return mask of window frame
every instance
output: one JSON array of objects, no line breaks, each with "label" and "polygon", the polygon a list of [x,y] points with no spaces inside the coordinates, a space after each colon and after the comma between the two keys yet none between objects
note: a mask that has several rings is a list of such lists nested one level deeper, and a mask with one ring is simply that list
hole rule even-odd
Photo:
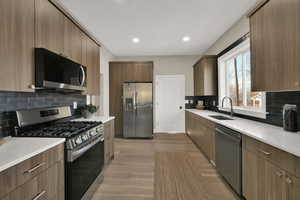
[{"label": "window frame", "polygon": [[[226,61],[227,61],[231,58],[235,57],[240,54],[247,52],[250,48],[250,39],[251,38],[247,37],[235,44],[235,46],[231,48],[224,53],[224,51],[218,58],[218,90],[219,96],[218,94],[219,102],[219,110],[229,112],[230,108],[227,102],[224,107],[223,109],[222,107],[222,100],[224,96],[226,96],[227,89],[226,80],[227,82],[226,75]],[[259,118],[266,119],[267,114],[266,109],[266,93],[262,91],[262,105],[261,109],[256,109],[249,107],[237,106],[233,106],[233,108],[234,112],[240,114]],[[250,55],[251,57],[251,52]]]}]

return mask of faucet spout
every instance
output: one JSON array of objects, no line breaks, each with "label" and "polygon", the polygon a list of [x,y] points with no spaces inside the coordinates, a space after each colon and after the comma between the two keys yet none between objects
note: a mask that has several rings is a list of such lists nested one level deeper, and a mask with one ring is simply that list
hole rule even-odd
[{"label": "faucet spout", "polygon": [[233,102],[232,98],[231,98],[227,96],[225,96],[224,98],[223,96],[222,103],[222,108],[224,108],[224,102],[227,98],[229,100],[230,104],[231,113],[230,114],[232,118],[234,114],[233,107]]}]

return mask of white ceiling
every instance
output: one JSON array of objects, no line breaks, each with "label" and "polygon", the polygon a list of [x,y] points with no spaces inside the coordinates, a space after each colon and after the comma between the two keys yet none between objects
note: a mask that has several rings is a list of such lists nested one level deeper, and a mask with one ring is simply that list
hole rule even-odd
[{"label": "white ceiling", "polygon": [[[199,55],[206,51],[213,43],[255,4],[257,0],[60,0],[64,7],[68,9],[74,17],[80,21],[96,38],[116,56],[138,56],[161,55]],[[182,36],[191,36],[191,41],[187,43],[182,42]],[[132,41],[133,36],[140,38],[140,42],[135,45]]]}]

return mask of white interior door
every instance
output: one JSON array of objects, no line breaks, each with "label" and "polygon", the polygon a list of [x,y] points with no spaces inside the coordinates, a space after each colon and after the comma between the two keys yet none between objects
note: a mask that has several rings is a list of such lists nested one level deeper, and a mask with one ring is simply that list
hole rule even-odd
[{"label": "white interior door", "polygon": [[164,76],[160,76],[156,76],[155,91],[155,122],[156,120],[155,127],[155,132],[164,133],[164,132],[169,133],[180,133],[185,132],[185,75]]}]

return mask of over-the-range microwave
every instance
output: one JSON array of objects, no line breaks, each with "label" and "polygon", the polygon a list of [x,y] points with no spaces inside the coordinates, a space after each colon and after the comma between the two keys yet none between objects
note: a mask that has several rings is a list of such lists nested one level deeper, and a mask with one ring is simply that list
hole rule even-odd
[{"label": "over-the-range microwave", "polygon": [[87,84],[87,71],[85,67],[69,59],[43,48],[35,48],[35,89],[51,89],[71,91],[82,91],[86,90]]}]

